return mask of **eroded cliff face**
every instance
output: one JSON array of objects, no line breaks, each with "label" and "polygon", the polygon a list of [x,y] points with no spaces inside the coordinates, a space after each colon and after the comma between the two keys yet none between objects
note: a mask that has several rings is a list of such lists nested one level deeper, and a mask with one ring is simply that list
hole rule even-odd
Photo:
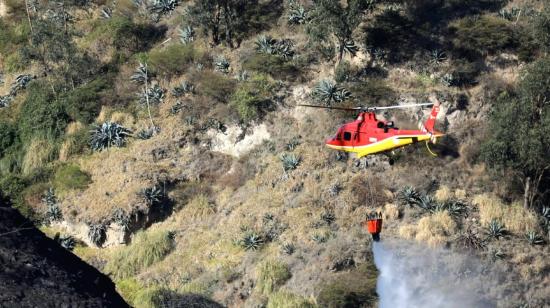
[{"label": "eroded cliff face", "polygon": [[59,306],[82,307],[124,307],[128,306],[116,291],[114,284],[111,280],[67,250],[58,245],[54,240],[48,238],[29,221],[0,199],[0,268],[0,307],[55,307]]}]

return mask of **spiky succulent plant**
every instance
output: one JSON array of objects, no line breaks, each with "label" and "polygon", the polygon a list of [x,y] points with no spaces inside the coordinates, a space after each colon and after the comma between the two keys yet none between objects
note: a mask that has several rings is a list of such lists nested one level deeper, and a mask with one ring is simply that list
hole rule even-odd
[{"label": "spiky succulent plant", "polygon": [[170,114],[173,115],[175,115],[179,113],[185,106],[182,102],[178,100],[175,104],[171,106],[170,110]]},{"label": "spiky succulent plant", "polygon": [[309,19],[308,14],[308,13],[305,8],[301,5],[294,3],[296,2],[291,2],[290,7],[288,18],[288,23],[298,25],[307,23]]},{"label": "spiky succulent plant", "polygon": [[341,47],[344,52],[350,54],[351,56],[355,56],[359,50],[359,48],[355,43],[353,40],[349,39],[345,41],[344,41]]},{"label": "spiky succulent plant", "polygon": [[111,8],[109,7],[104,7],[100,10],[100,14],[101,18],[106,19],[110,19],[112,17],[112,13],[113,13]]},{"label": "spiky succulent plant", "polygon": [[271,54],[275,54],[276,50],[275,45],[277,41],[270,36],[266,35],[259,35],[255,42],[255,50],[260,53]]},{"label": "spiky succulent plant", "polygon": [[121,147],[125,145],[126,139],[132,132],[119,124],[114,122],[107,121],[100,125],[95,125],[91,132],[90,145],[93,151],[101,151],[113,146],[117,147]]},{"label": "spiky succulent plant", "polygon": [[327,225],[331,225],[336,219],[336,217],[333,211],[330,211],[328,210],[323,213],[322,213],[320,217],[322,221],[324,221]]},{"label": "spiky succulent plant", "polygon": [[458,217],[459,217],[465,213],[467,209],[467,205],[463,202],[459,200],[450,200],[440,203],[436,203],[434,207],[430,209],[431,212],[446,211],[453,217],[457,218]]},{"label": "spiky succulent plant", "polygon": [[493,219],[489,224],[487,228],[487,232],[489,236],[498,239],[506,234],[506,230],[503,224],[498,221],[498,220]]},{"label": "spiky succulent plant", "polygon": [[288,153],[283,153],[280,158],[282,162],[284,171],[288,171],[296,169],[299,166],[301,159],[300,157],[295,155],[296,154]]},{"label": "spiky succulent plant", "polygon": [[49,224],[50,223],[54,221],[58,221],[62,219],[62,212],[60,208],[59,207],[58,201],[53,188],[49,188],[44,195],[42,199],[42,201],[46,206],[47,207],[45,217],[46,215],[46,220]]},{"label": "spiky succulent plant", "polygon": [[258,250],[264,244],[264,240],[261,235],[258,234],[254,232],[246,232],[241,239],[239,243],[241,247],[242,247],[246,250]]},{"label": "spiky succulent plant", "polygon": [[58,243],[64,248],[72,251],[76,245],[76,241],[72,236],[68,235],[63,235],[57,239]]},{"label": "spiky succulent plant", "polygon": [[185,45],[190,43],[194,41],[195,37],[195,33],[194,29],[190,26],[188,25],[182,28],[180,27],[178,30],[180,41],[181,43]]},{"label": "spiky succulent plant", "polygon": [[434,49],[430,54],[430,63],[435,64],[433,65],[438,65],[445,61],[447,58],[446,53],[438,49]]},{"label": "spiky succulent plant", "polygon": [[324,103],[325,105],[330,106],[335,103],[340,103],[350,98],[352,94],[348,90],[342,87],[337,86],[337,84],[329,80],[321,80],[315,88],[313,92],[313,96],[318,100]]},{"label": "spiky succulent plant", "polygon": [[295,245],[292,243],[284,243],[283,245],[282,243],[281,250],[282,252],[288,255],[292,255],[295,251]]},{"label": "spiky succulent plant", "polygon": [[163,15],[170,15],[176,8],[179,4],[179,0],[153,0],[151,4],[149,6],[149,10],[153,13],[157,14],[157,21]]},{"label": "spiky succulent plant", "polygon": [[105,242],[106,238],[106,229],[104,225],[102,224],[91,224],[89,227],[88,236],[89,240],[94,244],[98,246],[100,246]]},{"label": "spiky succulent plant", "polygon": [[151,138],[152,137],[160,131],[160,128],[156,126],[155,126],[140,130],[137,134],[136,137],[142,140],[146,140]]},{"label": "spiky succulent plant", "polygon": [[24,89],[25,89],[30,82],[33,78],[34,77],[28,74],[21,74],[23,75],[18,75],[15,80],[12,84],[10,90],[10,96],[15,96],[19,90]]},{"label": "spiky succulent plant", "polygon": [[156,186],[146,188],[141,191],[140,194],[143,198],[146,203],[150,206],[155,205],[160,203],[164,197],[164,191],[159,187],[155,185]]},{"label": "spiky succulent plant", "polygon": [[264,223],[270,222],[274,220],[275,217],[274,216],[272,213],[266,213],[263,215],[263,219]]},{"label": "spiky succulent plant", "polygon": [[4,96],[0,96],[0,108],[8,107],[12,101],[13,100],[12,96],[8,95]]},{"label": "spiky succulent plant", "polygon": [[143,84],[147,81],[149,77],[149,73],[147,64],[144,64],[140,62],[138,67],[130,78],[130,80],[134,82],[139,84]]},{"label": "spiky succulent plant", "polygon": [[544,242],[543,238],[536,232],[534,231],[530,231],[526,233],[526,238],[530,245],[542,245]]},{"label": "spiky succulent plant", "polygon": [[193,94],[195,90],[195,86],[191,83],[185,80],[178,84],[180,85],[174,87],[171,92],[171,94],[175,97],[180,97],[187,94]]},{"label": "spiky succulent plant", "polygon": [[287,39],[282,39],[284,40],[279,40],[275,45],[275,54],[276,54],[282,57],[283,59],[288,60],[292,58],[293,58],[295,53],[293,49],[294,45],[292,41]]},{"label": "spiky succulent plant", "polygon": [[451,73],[445,73],[441,78],[441,82],[448,87],[450,87],[456,84],[456,80],[455,76]]},{"label": "spiky succulent plant", "polygon": [[418,198],[414,204],[415,205],[420,208],[427,211],[432,211],[439,206],[439,204],[435,198],[433,196],[429,195],[423,195]]},{"label": "spiky succulent plant", "polygon": [[118,208],[113,211],[112,217],[112,221],[121,226],[124,230],[128,230],[130,221],[130,217],[129,216],[125,211],[120,208]]},{"label": "spiky succulent plant", "polygon": [[139,102],[144,105],[148,103],[151,104],[159,104],[163,102],[165,97],[165,90],[162,88],[157,84],[154,85],[146,90],[145,89],[138,94]]},{"label": "spiky succulent plant", "polygon": [[420,195],[416,189],[410,186],[404,186],[398,193],[398,199],[402,204],[412,206],[417,202],[420,197]]},{"label": "spiky succulent plant", "polygon": [[294,151],[297,147],[301,143],[299,138],[297,137],[293,137],[288,143],[287,141],[286,147],[285,145],[286,150],[290,151]]},{"label": "spiky succulent plant", "polygon": [[323,243],[327,242],[330,236],[326,233],[317,233],[317,232],[313,234],[311,238],[314,242],[319,243]]},{"label": "spiky succulent plant", "polygon": [[214,62],[215,68],[215,69],[220,72],[225,73],[229,73],[230,63],[224,56],[218,56]]}]

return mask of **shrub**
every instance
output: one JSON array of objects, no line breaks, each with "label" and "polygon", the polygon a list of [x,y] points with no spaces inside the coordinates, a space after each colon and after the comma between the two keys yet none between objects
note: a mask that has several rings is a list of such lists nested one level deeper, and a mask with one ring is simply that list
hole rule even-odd
[{"label": "shrub", "polygon": [[454,47],[469,54],[486,53],[493,53],[514,46],[516,43],[513,30],[505,20],[492,16],[482,16],[478,18],[467,17],[451,23],[450,28],[454,36],[453,43]]},{"label": "shrub", "polygon": [[248,81],[241,83],[231,98],[230,104],[236,109],[241,119],[244,123],[257,119],[263,115],[264,110],[269,109],[273,104],[271,97],[273,94],[274,85],[272,81],[264,75],[257,75]]},{"label": "shrub", "polygon": [[203,194],[199,194],[190,201],[186,206],[186,211],[189,212],[192,218],[202,218],[216,213],[216,205],[209,200],[207,196]]},{"label": "shrub", "polygon": [[194,61],[199,58],[199,53],[192,44],[183,45],[175,44],[159,50],[154,50],[149,53],[149,64],[155,73],[168,77],[173,77],[171,76],[182,74],[190,65]]},{"label": "shrub", "polygon": [[256,270],[257,276],[256,286],[261,293],[266,295],[271,293],[276,290],[279,286],[283,285],[287,280],[291,278],[291,273],[288,265],[282,262],[278,261],[266,261],[259,264]]},{"label": "shrub", "polygon": [[474,196],[473,203],[478,206],[480,221],[481,225],[488,225],[494,220],[498,221],[503,223],[509,231],[518,235],[522,235],[529,231],[538,229],[538,220],[535,213],[529,210],[524,208],[518,203],[514,203],[510,205],[504,204],[495,196],[485,194]]},{"label": "shrub", "polygon": [[101,106],[100,104],[103,93],[112,87],[111,78],[107,75],[80,86],[73,90],[68,92],[64,97],[64,105],[67,113],[74,121],[78,121],[86,124],[90,123],[98,116]]},{"label": "shrub", "polygon": [[142,231],[136,234],[134,239],[129,246],[123,247],[116,251],[112,258],[108,262],[104,271],[111,273],[115,279],[124,279],[135,275],[141,271],[165,258],[175,247],[172,233],[164,230],[155,230],[146,232]]},{"label": "shrub", "polygon": [[104,225],[102,224],[91,224],[89,227],[88,233],[88,237],[91,242],[99,247],[105,242],[106,238],[106,229]]},{"label": "shrub", "polygon": [[335,81],[339,83],[345,82],[350,80],[352,77],[352,72],[350,63],[346,61],[341,61],[338,65],[335,70]]},{"label": "shrub", "polygon": [[91,182],[90,176],[86,173],[80,170],[80,168],[76,165],[68,164],[70,165],[63,165],[57,169],[54,175],[53,181],[54,187],[59,190],[63,191],[75,189],[85,189]]},{"label": "shrub", "polygon": [[146,188],[142,190],[141,190],[140,194],[148,205],[151,206],[161,203],[165,196],[163,190],[155,185],[156,186]]},{"label": "shrub", "polygon": [[23,59],[23,58],[19,52],[15,52],[6,57],[4,64],[4,66],[7,72],[11,73],[18,72],[24,70],[29,63]]},{"label": "shrub", "polygon": [[57,146],[56,142],[50,139],[46,139],[35,137],[25,146],[25,154],[23,158],[22,166],[22,170],[23,174],[28,175],[33,171],[40,168],[44,167],[48,163],[56,159],[57,157]]},{"label": "shrub", "polygon": [[234,91],[236,85],[236,81],[232,79],[228,78],[223,75],[219,74],[209,71],[204,71],[196,74],[193,79],[197,80],[198,84],[197,91],[201,94],[212,97],[219,101],[223,102],[227,102],[230,97]]},{"label": "shrub", "polygon": [[317,306],[315,305],[305,298],[301,296],[286,291],[281,290],[274,293],[269,296],[269,300],[266,308],[313,308]]},{"label": "shrub", "polygon": [[9,148],[14,145],[17,141],[18,137],[16,126],[11,123],[7,122],[0,121],[0,158],[1,158],[7,153]]},{"label": "shrub", "polygon": [[250,56],[245,59],[242,65],[243,69],[271,75],[273,77],[279,79],[292,80],[296,79],[300,72],[299,68],[295,66],[292,62],[286,61],[281,57],[274,55],[262,53],[258,53]]},{"label": "shrub", "polygon": [[342,307],[364,307],[375,306],[377,298],[376,293],[376,282],[378,273],[374,265],[370,263],[365,263],[349,273],[339,275],[331,281],[325,283],[321,287],[317,300],[318,306],[331,308]]}]

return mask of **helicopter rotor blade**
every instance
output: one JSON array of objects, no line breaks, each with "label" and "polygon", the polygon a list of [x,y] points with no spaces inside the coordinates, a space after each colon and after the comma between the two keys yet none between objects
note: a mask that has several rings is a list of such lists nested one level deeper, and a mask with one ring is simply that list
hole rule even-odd
[{"label": "helicopter rotor blade", "polygon": [[431,106],[435,104],[431,103],[423,103],[421,104],[415,104],[403,105],[399,105],[380,107],[368,107],[365,109],[374,111],[378,110],[397,109],[412,108],[416,107]]},{"label": "helicopter rotor blade", "polygon": [[357,111],[362,110],[362,107],[337,107],[318,105],[311,105],[303,104],[299,104],[296,106],[310,107],[314,108],[329,109],[341,110],[352,111]]}]

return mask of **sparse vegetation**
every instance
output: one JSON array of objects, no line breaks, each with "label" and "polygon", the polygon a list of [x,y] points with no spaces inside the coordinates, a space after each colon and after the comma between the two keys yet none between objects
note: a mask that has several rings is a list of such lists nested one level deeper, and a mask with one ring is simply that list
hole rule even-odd
[{"label": "sparse vegetation", "polygon": [[126,138],[130,135],[131,131],[127,129],[121,125],[117,123],[109,122],[105,122],[100,125],[96,125],[94,129],[91,132],[90,144],[91,148],[95,151],[101,151],[111,147],[120,147],[124,146],[126,142]]},{"label": "sparse vegetation", "polygon": [[282,262],[278,261],[265,261],[260,264],[256,270],[257,274],[257,285],[258,291],[266,295],[271,293],[278,289],[282,285],[289,279],[291,278],[291,274],[290,270],[286,264]]}]

